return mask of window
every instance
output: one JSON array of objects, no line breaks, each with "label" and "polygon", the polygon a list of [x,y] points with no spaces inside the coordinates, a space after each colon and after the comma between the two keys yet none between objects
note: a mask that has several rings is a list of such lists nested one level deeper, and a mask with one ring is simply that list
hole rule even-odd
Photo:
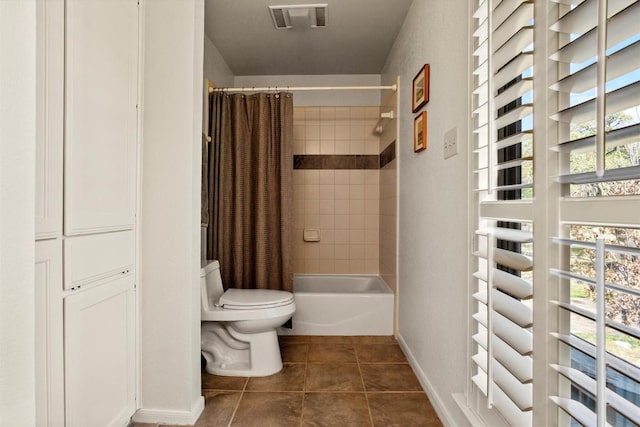
[{"label": "window", "polygon": [[557,43],[557,50],[550,56],[551,64],[557,72],[557,81],[549,87],[558,100],[556,111],[551,111],[550,118],[557,123],[558,134],[551,148],[558,153],[556,160],[561,171],[557,180],[565,197],[558,202],[560,216],[556,242],[562,255],[550,272],[558,278],[557,298],[550,302],[558,307],[559,324],[553,334],[559,342],[558,361],[550,366],[560,374],[558,390],[549,390],[553,402],[562,410],[559,415],[562,424],[632,426],[640,424],[640,203],[640,116],[640,1],[586,1],[558,5],[554,10],[557,20],[550,26],[551,36]]},{"label": "window", "polygon": [[[561,332],[552,333],[561,343],[561,361],[551,366],[563,376],[569,395],[552,399],[580,424],[593,421],[597,406],[598,366],[598,327],[605,332],[602,373],[606,387],[611,393],[607,396],[606,421],[614,426],[636,426],[639,420],[640,391],[640,229],[613,227],[596,227],[582,224],[565,226],[568,238],[555,241],[567,247],[568,271],[553,269],[552,273],[564,279],[561,283],[561,298],[555,302],[568,318],[561,326]],[[600,236],[602,248],[599,255],[596,241]],[[604,313],[603,319],[597,318],[598,310]],[[598,277],[600,267],[602,274],[601,284]],[[598,301],[599,293],[603,294],[603,301]]]},{"label": "window", "polygon": [[468,400],[480,417],[497,417],[509,425],[640,425],[640,59],[640,0],[475,0],[472,21],[472,168],[470,172],[473,243],[471,290],[470,378]]}]

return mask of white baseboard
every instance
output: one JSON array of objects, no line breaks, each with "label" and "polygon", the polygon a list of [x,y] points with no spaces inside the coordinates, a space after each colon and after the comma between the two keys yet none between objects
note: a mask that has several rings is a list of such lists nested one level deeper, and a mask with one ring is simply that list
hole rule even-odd
[{"label": "white baseboard", "polygon": [[409,363],[416,375],[422,387],[430,401],[434,409],[445,427],[454,427],[455,425],[454,420],[446,406],[427,378],[424,372],[413,355],[406,342],[400,333],[398,333],[397,340]]},{"label": "white baseboard", "polygon": [[487,427],[487,424],[474,412],[469,407],[466,400],[464,395],[461,393],[455,393],[451,395],[467,419],[472,427]]},{"label": "white baseboard", "polygon": [[176,425],[194,425],[204,409],[205,400],[203,396],[199,396],[192,406],[190,411],[165,410],[159,409],[151,409],[141,408],[136,411],[132,418],[134,422],[143,423],[158,423]]}]

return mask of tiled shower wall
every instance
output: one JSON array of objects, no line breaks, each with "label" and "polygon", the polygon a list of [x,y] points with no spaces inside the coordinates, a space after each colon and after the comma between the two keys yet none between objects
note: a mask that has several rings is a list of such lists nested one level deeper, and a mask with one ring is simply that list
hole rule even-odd
[{"label": "tiled shower wall", "polygon": [[[350,155],[342,158],[331,157],[315,158],[320,163],[312,169],[294,169],[294,221],[293,225],[294,273],[349,274],[378,274],[380,270],[380,247],[379,243],[380,225],[380,170],[376,167],[355,160],[357,155],[379,155],[380,139],[373,131],[379,117],[380,107],[295,107],[294,112],[294,155]],[[320,242],[303,242],[303,232],[304,228],[320,230]],[[372,160],[360,156],[357,160]]]}]

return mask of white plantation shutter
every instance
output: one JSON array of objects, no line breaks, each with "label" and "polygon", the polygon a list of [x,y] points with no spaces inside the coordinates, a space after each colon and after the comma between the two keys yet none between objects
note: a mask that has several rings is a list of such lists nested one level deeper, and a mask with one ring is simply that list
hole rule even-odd
[{"label": "white plantation shutter", "polygon": [[[550,119],[558,123],[558,136],[550,148],[557,152],[562,173],[555,180],[566,189],[566,197],[557,202],[561,224],[556,238],[552,239],[564,256],[549,272],[558,279],[558,298],[549,302],[557,307],[559,319],[564,319],[551,334],[559,343],[559,363],[550,364],[559,377],[558,390],[549,390],[550,398],[562,411],[559,419],[568,423],[572,419],[586,426],[640,426],[640,360],[634,360],[624,351],[618,351],[618,342],[640,343],[640,321],[615,315],[616,306],[640,300],[640,285],[637,272],[625,277],[620,271],[640,264],[640,159],[632,154],[640,148],[640,2],[633,0],[586,0],[558,6],[556,22],[550,26],[550,37],[557,37],[559,47],[549,58],[558,73],[556,82],[551,82],[550,90],[558,96],[557,111],[550,111]],[[575,294],[580,290],[592,289],[595,300]],[[628,158],[618,154],[628,152]]]},{"label": "white plantation shutter", "polygon": [[[551,391],[551,400],[569,416],[585,426],[606,425],[635,426],[640,425],[640,370],[638,366],[639,360],[627,360],[624,354],[611,354],[604,336],[615,337],[625,337],[640,342],[640,329],[637,324],[629,325],[613,319],[606,318],[604,314],[607,310],[605,299],[605,290],[640,298],[640,283],[632,283],[628,285],[608,282],[603,275],[596,274],[596,278],[588,277],[561,269],[552,269],[551,273],[563,279],[562,285],[567,289],[578,283],[591,285],[596,292],[596,303],[586,308],[579,300],[563,299],[550,301],[571,317],[568,324],[561,325],[560,330],[551,334],[560,342],[565,356],[559,363],[550,365],[569,386],[570,392],[565,394]],[[604,272],[605,260],[621,255],[640,263],[640,249],[636,247],[623,247],[616,245],[607,245],[600,239],[595,243],[577,239],[559,238],[553,240],[558,244],[572,249],[585,248],[596,252],[593,262],[598,270]],[[585,331],[580,324],[592,324],[596,336],[591,338],[581,336]],[[580,228],[593,228],[581,224]],[[633,227],[639,227],[636,221]]]},{"label": "white plantation shutter", "polygon": [[[472,381],[487,397],[489,404],[496,407],[508,422],[513,425],[531,425],[532,393],[532,361],[533,343],[530,329],[533,325],[533,314],[529,301],[533,295],[532,283],[512,273],[497,269],[498,265],[521,271],[531,268],[532,262],[531,257],[495,247],[498,240],[525,243],[531,242],[531,234],[516,237],[508,232],[513,230],[496,228],[478,232],[480,245],[489,248],[473,253],[478,259],[478,269],[474,274],[478,290],[473,295],[477,308],[473,316],[477,324],[477,331],[473,338],[477,345],[477,350],[472,357],[477,369]],[[500,239],[496,237],[506,231]]]},{"label": "white plantation shutter", "polygon": [[640,426],[640,0],[475,0],[472,20],[472,112],[470,195],[472,246],[470,293],[470,379],[467,402],[478,416],[494,421],[497,413],[511,426],[543,425]]},{"label": "white plantation shutter", "polygon": [[[586,135],[581,138],[571,138],[570,132],[564,132],[554,150],[568,154],[588,151],[595,152],[597,161],[592,171],[570,171],[558,177],[559,182],[565,184],[584,184],[627,180],[637,178],[640,172],[640,164],[616,168],[605,166],[605,153],[616,147],[636,142],[640,133],[640,123],[632,117],[630,121],[608,129],[605,126],[605,117],[624,113],[630,109],[637,109],[640,105],[640,43],[639,38],[640,2],[633,0],[610,0],[605,3],[600,0],[586,0],[572,8],[567,7],[550,29],[558,34],[561,45],[551,57],[559,69],[559,80],[551,85],[552,91],[557,91],[560,102],[558,110],[551,118],[570,128],[597,120],[597,135]],[[598,42],[598,9],[600,3],[606,8],[601,21],[606,24],[601,33],[603,38],[599,47]]]},{"label": "white plantation shutter", "polygon": [[530,279],[524,276],[533,269],[531,219],[518,214],[514,200],[531,197],[532,180],[524,171],[531,171],[533,134],[531,127],[533,110],[533,2],[520,0],[486,0],[477,2],[474,15],[473,90],[473,205],[476,209],[474,246],[473,301],[472,317],[474,321],[472,360],[473,364],[472,383],[483,396],[488,407],[495,408],[510,425],[531,426],[533,401],[532,339],[533,315],[531,304],[534,288]]}]

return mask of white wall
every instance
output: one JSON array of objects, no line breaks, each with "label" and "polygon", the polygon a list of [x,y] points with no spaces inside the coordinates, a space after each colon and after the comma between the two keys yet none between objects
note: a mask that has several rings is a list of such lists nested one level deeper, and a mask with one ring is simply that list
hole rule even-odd
[{"label": "white wall", "polygon": [[0,1],[0,102],[0,426],[35,425],[35,314],[34,310],[35,216],[35,154],[36,118],[36,1]]},{"label": "white wall", "polygon": [[[468,42],[467,1],[414,0],[384,69],[382,83],[389,85],[398,74],[401,79],[400,107],[399,176],[400,227],[399,232],[399,333],[414,360],[418,371],[440,416],[446,424],[459,426],[468,423],[450,395],[464,392],[467,372],[466,348],[467,266],[467,82],[467,48]],[[411,111],[411,81],[425,62],[431,65],[430,101],[425,108],[428,113],[428,149],[414,154],[412,144],[414,115]],[[443,134],[452,127],[458,127],[458,156],[443,160]]]},{"label": "white wall", "polygon": [[211,39],[205,35],[204,38],[204,77],[208,79],[219,87],[231,87],[234,83],[234,77],[233,73]]},{"label": "white wall", "polygon": [[[270,76],[235,76],[235,87],[281,87],[286,91],[286,86],[375,86],[380,85],[380,75],[373,74],[365,75],[292,75]],[[374,90],[365,91],[306,91],[294,92],[294,106],[298,107],[313,106],[380,106],[380,91]]]},{"label": "white wall", "polygon": [[153,0],[145,3],[143,122],[141,234],[141,280],[140,287],[141,311],[141,408],[134,417],[135,421],[185,424],[194,422],[203,406],[200,385],[200,310],[199,306],[200,180],[204,21],[204,0]]}]

